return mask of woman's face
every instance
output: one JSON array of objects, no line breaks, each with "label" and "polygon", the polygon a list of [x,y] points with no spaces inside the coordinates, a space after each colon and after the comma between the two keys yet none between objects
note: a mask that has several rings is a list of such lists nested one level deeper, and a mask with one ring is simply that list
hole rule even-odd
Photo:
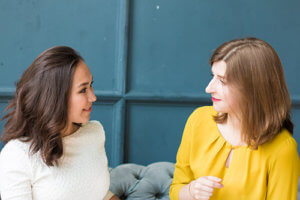
[{"label": "woman's face", "polygon": [[71,91],[69,102],[68,115],[68,124],[73,123],[85,123],[89,121],[92,108],[92,103],[96,101],[96,96],[94,95],[93,86],[92,88],[93,79],[92,75],[87,65],[82,61],[80,61],[75,69],[74,74]]},{"label": "woman's face", "polygon": [[226,70],[226,63],[223,61],[219,61],[214,63],[213,64],[211,69],[212,71],[212,80],[211,80],[206,88],[206,93],[210,93],[212,97],[213,105],[214,109],[218,112],[223,113],[231,113],[234,106],[235,100],[235,96],[232,91],[226,83],[226,76],[225,78]]}]

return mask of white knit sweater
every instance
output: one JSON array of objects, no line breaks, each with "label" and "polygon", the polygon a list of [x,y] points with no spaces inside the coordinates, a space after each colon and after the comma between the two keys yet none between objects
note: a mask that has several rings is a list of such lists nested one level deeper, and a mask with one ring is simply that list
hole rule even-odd
[{"label": "white knit sweater", "polygon": [[102,125],[96,121],[91,121],[81,127],[74,133],[63,138],[63,155],[59,162],[59,167],[49,167],[43,163],[39,153],[29,156],[29,148],[30,144],[15,140],[8,142],[2,150],[0,157],[0,191],[2,200],[102,200],[108,191],[110,182],[109,174],[107,164],[107,159],[104,146],[105,136]]}]

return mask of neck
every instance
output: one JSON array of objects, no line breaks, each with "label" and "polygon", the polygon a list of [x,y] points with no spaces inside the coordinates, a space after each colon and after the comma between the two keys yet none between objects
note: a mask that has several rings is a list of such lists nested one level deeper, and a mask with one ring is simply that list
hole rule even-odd
[{"label": "neck", "polygon": [[71,122],[71,123],[68,124],[61,132],[61,133],[63,137],[66,136],[73,134],[73,133],[79,129],[79,126],[78,126]]},{"label": "neck", "polygon": [[235,115],[231,114],[228,113],[228,115],[226,123],[229,127],[233,127],[232,128],[237,130],[241,130],[241,123],[239,117]]},{"label": "neck", "polygon": [[239,117],[235,116],[237,115],[228,114],[228,117],[226,123],[228,134],[230,135],[232,144],[239,146],[244,145],[246,145],[247,144],[243,141],[242,136],[241,122]]}]

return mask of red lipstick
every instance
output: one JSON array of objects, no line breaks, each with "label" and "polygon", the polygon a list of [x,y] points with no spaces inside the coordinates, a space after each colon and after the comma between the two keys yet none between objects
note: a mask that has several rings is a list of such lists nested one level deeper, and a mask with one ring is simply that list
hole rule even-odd
[{"label": "red lipstick", "polygon": [[214,102],[221,101],[220,99],[215,99],[217,98],[212,97],[212,101]]}]

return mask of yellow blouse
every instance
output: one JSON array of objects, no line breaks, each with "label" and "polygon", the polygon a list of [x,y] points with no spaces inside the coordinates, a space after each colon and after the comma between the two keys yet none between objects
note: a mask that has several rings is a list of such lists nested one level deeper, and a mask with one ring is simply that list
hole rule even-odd
[{"label": "yellow blouse", "polygon": [[[222,179],[223,188],[214,190],[211,200],[278,200],[296,200],[300,166],[299,156],[297,150],[297,144],[291,135],[287,130],[283,130],[272,140],[264,144],[259,146],[257,150],[253,150],[247,146],[234,147],[223,138],[219,131],[216,123],[211,116],[217,113],[210,105],[209,107],[203,107],[196,109],[189,118],[185,127],[181,143],[177,155],[177,161],[175,165],[174,177],[170,189],[170,196],[171,200],[175,200],[179,199],[179,192],[183,186],[200,177],[205,176],[215,176]],[[225,162],[232,148],[233,150],[232,160],[229,167],[225,168]]]}]

